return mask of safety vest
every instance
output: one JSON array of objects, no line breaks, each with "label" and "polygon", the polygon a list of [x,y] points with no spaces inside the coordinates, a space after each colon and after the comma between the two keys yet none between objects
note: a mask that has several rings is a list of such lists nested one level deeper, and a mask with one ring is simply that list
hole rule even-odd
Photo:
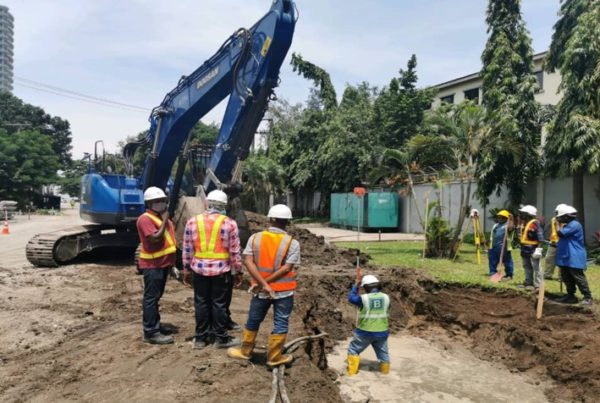
[{"label": "safety vest", "polygon": [[[254,260],[258,268],[258,270],[262,278],[266,279],[283,266],[285,258],[292,241],[292,237],[284,233],[276,233],[264,231],[259,233],[255,234],[252,247]],[[296,273],[292,270],[284,276],[273,282],[268,283],[274,291],[278,292],[295,290],[297,285],[296,280]]]},{"label": "safety vest", "polygon": [[557,244],[559,240],[558,233],[556,229],[556,219],[554,216],[551,220],[551,227],[550,242],[555,245]]},{"label": "safety vest", "polygon": [[[512,251],[513,249],[512,244],[514,237],[514,231],[512,231],[510,235],[507,238],[506,244],[507,243],[506,247],[508,251]],[[490,235],[490,249],[492,249],[494,244],[494,233],[499,224],[496,223],[492,228]],[[505,231],[508,231],[507,224],[506,225]]]},{"label": "safety vest", "polygon": [[229,252],[224,246],[221,236],[221,229],[224,221],[227,217],[225,215],[219,214],[215,220],[209,220],[210,214],[201,214],[196,216],[197,226],[197,238],[195,244],[195,251],[194,256],[198,259],[209,259],[228,260],[230,256]]},{"label": "safety vest", "polygon": [[[143,242],[141,245],[141,249],[139,254],[139,258],[142,259],[150,260],[162,257],[167,255],[176,253],[175,234],[173,226],[167,223],[167,227],[164,233],[164,238],[165,240],[161,249],[157,251],[151,252],[144,249]],[[162,224],[161,219],[152,214],[147,212],[143,214],[143,215],[151,219],[154,223],[158,229]]]},{"label": "safety vest", "polygon": [[529,240],[528,238],[528,234],[531,229],[536,222],[537,220],[535,219],[531,219],[526,225],[521,234],[520,243],[523,245],[531,245],[536,246],[540,243],[539,242],[536,238],[536,240]]},{"label": "safety vest", "polygon": [[381,292],[375,292],[361,295],[362,307],[358,313],[358,323],[357,328],[365,331],[374,332],[388,331],[388,325],[389,307],[390,303],[389,296]]}]

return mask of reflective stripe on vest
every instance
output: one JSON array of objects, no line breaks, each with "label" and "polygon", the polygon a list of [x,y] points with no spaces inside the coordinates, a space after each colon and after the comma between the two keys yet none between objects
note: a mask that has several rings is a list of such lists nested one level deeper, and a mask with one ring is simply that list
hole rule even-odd
[{"label": "reflective stripe on vest", "polygon": [[535,219],[531,219],[526,225],[521,235],[520,242],[523,245],[538,245],[540,241],[536,240],[529,240],[528,237],[528,233],[537,220]]},{"label": "reflective stripe on vest", "polygon": [[558,234],[556,228],[556,219],[554,216],[551,220],[551,227],[550,242],[553,244],[557,244],[559,239]]},{"label": "reflective stripe on vest", "polygon": [[[513,249],[512,245],[514,237],[514,232],[513,230],[507,238],[507,246],[506,244],[507,251],[512,251]],[[495,223],[493,227],[490,234],[490,249],[492,249],[494,244],[494,232],[497,227],[499,224]],[[506,226],[505,231],[508,230],[507,227],[507,223]]]},{"label": "reflective stripe on vest", "polygon": [[358,314],[358,323],[357,328],[365,331],[374,332],[378,332],[387,331],[388,329],[389,303],[390,304],[389,295],[379,292],[361,295],[362,305],[363,305]]},{"label": "reflective stripe on vest", "polygon": [[[292,237],[284,233],[276,233],[264,231],[259,233],[255,234],[252,247],[254,260],[256,264],[261,277],[265,279],[281,268],[292,241]],[[284,276],[274,281],[269,283],[272,289],[277,292],[286,291],[293,291],[296,287],[296,273],[292,270]]]},{"label": "reflective stripe on vest", "polygon": [[[171,254],[176,253],[176,246],[174,241],[175,237],[174,229],[167,222],[167,228],[164,233],[165,243],[164,241],[163,246],[160,250],[153,252],[149,252],[144,249],[143,242],[139,254],[139,258],[142,259],[150,260],[162,257]],[[155,224],[159,229],[163,222],[157,217],[147,212],[142,215],[149,217]]]},{"label": "reflective stripe on vest", "polygon": [[[229,252],[225,249],[220,235],[223,222],[227,216],[219,214],[215,221],[208,220],[209,214],[201,214],[196,217],[197,225],[197,238],[195,244],[195,251],[194,256],[198,259],[209,259],[228,260],[230,256]],[[208,238],[207,234],[211,236]]]}]

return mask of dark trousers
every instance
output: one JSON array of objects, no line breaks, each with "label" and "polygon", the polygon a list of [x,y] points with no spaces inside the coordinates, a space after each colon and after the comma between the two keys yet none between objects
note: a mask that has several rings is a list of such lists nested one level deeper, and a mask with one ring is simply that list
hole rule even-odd
[{"label": "dark trousers", "polygon": [[228,287],[232,280],[228,272],[218,276],[203,276],[193,272],[193,278],[196,328],[196,332],[195,336],[197,340],[208,341],[209,335],[213,334],[219,339],[226,339],[228,335],[226,327],[228,322],[227,309],[227,303]]},{"label": "dark trousers", "polygon": [[229,326],[233,322],[231,318],[230,306],[232,301],[234,284],[233,277],[233,276],[230,271],[229,273],[228,271],[229,278],[228,287],[227,286],[226,304],[227,322],[227,326]]},{"label": "dark trousers", "polygon": [[561,274],[562,279],[566,286],[567,292],[570,295],[575,295],[577,285],[584,298],[588,299],[592,299],[592,295],[588,285],[587,279],[585,275],[585,271],[581,269],[576,269],[568,267],[560,266]]},{"label": "dark trousers", "polygon": [[143,328],[145,336],[151,336],[159,331],[160,327],[159,301],[164,292],[169,272],[169,268],[157,268],[153,269],[144,269],[142,270],[144,281],[143,310]]}]

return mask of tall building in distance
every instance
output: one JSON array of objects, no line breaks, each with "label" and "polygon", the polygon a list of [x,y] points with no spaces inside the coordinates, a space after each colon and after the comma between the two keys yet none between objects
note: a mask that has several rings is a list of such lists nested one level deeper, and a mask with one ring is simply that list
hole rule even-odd
[{"label": "tall building in distance", "polygon": [[0,92],[5,91],[12,92],[13,88],[13,55],[14,23],[14,19],[6,6],[0,5]]}]

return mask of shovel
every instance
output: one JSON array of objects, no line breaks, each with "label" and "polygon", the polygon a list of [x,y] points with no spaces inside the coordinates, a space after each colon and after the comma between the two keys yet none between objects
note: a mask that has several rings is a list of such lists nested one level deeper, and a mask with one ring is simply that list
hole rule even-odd
[{"label": "shovel", "polygon": [[503,238],[500,256],[499,263],[497,267],[497,272],[489,278],[492,282],[496,283],[500,282],[503,277],[504,269],[504,263],[503,261],[505,249],[507,241],[508,227],[508,223],[507,223],[505,228],[505,232]]}]

